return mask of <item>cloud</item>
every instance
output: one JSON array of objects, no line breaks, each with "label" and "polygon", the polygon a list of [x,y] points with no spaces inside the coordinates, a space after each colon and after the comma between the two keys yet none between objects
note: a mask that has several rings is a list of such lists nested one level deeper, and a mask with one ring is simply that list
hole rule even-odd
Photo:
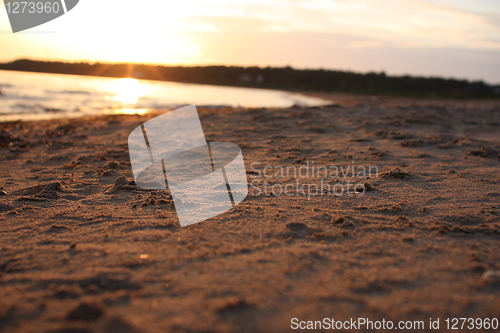
[{"label": "cloud", "polygon": [[[470,2],[447,0],[255,0],[240,1],[236,0],[186,0],[173,2],[156,0],[143,0],[139,7],[135,1],[127,0],[87,0],[80,3],[77,12],[72,13],[71,18],[54,21],[52,26],[67,31],[81,31],[96,34],[102,31],[125,31],[176,32],[217,32],[221,33],[242,32],[306,32],[348,34],[370,39],[386,41],[397,47],[460,47],[476,49],[500,49],[500,45],[494,38],[500,35],[500,3],[496,0],[477,0]],[[88,24],[88,18],[92,16],[92,25]]]},{"label": "cloud", "polygon": [[260,1],[236,2],[228,1],[224,7],[225,14],[221,11],[209,11],[210,15],[200,10],[197,14],[185,14],[189,16],[196,16],[200,21],[207,22],[219,28],[221,32],[248,31],[270,31],[289,32],[293,31],[349,34],[374,39],[384,39],[399,47],[437,47],[493,48],[500,49],[500,44],[491,41],[491,36],[500,35],[499,15],[489,15],[478,8],[461,7],[455,3],[443,0],[439,1],[409,0],[360,0],[356,1],[338,0],[334,1],[322,0],[276,0],[268,4]]},{"label": "cloud", "polygon": [[384,45],[383,41],[369,40],[368,41],[364,41],[349,43],[351,44],[347,45],[347,48],[355,49],[374,48],[380,47]]}]

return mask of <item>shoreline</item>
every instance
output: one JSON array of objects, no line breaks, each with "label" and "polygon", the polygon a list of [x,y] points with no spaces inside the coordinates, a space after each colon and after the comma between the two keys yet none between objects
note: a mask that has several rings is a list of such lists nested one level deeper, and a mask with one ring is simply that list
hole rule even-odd
[{"label": "shoreline", "polygon": [[356,73],[348,71],[340,71],[320,69],[294,69],[290,67],[274,67],[202,66],[177,66],[130,64],[71,63],[38,61],[26,59],[21,59],[8,63],[0,64],[4,70],[38,71],[56,73],[70,73],[74,75],[87,75],[99,73],[100,77],[111,77],[115,78],[132,77],[139,79],[179,82],[187,82],[225,86],[248,87],[285,90],[339,90],[352,93],[361,92],[366,93],[375,92],[379,94],[409,96],[463,96],[476,97],[489,96],[493,98],[499,97],[498,86],[480,81],[471,81],[462,79],[420,76],[395,76],[387,75],[383,72]]},{"label": "shoreline", "polygon": [[[308,97],[318,98],[325,101],[324,105],[308,106],[292,105],[288,107],[277,108],[273,107],[255,107],[233,106],[207,105],[196,105],[200,109],[263,109],[280,109],[285,110],[292,109],[297,107],[302,108],[344,107],[366,107],[371,105],[375,105],[379,107],[388,107],[406,109],[414,107],[447,108],[465,107],[468,108],[488,108],[493,109],[500,108],[500,102],[494,99],[469,99],[465,100],[436,98],[418,98],[396,97],[361,95],[345,93],[333,93],[301,91],[282,91],[291,94],[296,94]],[[37,119],[17,119],[0,121],[0,124],[4,123],[19,122],[44,121],[67,119],[90,118],[136,115],[158,115],[186,105],[182,104],[177,106],[169,108],[122,108],[122,113],[85,114],[71,113],[70,115],[54,114],[48,114],[44,117]]]}]

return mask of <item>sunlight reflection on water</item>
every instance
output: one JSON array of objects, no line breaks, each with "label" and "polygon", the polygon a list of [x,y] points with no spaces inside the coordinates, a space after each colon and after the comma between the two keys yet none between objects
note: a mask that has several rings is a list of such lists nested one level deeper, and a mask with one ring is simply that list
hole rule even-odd
[{"label": "sunlight reflection on water", "polygon": [[297,104],[309,106],[331,104],[331,102],[320,99],[282,91],[192,84],[158,81],[140,80],[129,78],[108,78],[83,76],[6,71],[0,70],[0,88],[4,94],[0,96],[0,121],[50,119],[88,115],[111,114],[143,114],[155,109],[172,109],[183,105],[196,104],[200,106],[267,107],[287,107]]}]

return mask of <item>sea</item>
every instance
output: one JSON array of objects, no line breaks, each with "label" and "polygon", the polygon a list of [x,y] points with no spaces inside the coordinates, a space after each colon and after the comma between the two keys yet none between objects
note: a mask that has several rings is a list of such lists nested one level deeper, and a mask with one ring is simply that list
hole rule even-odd
[{"label": "sea", "polygon": [[9,71],[0,70],[0,122],[24,120],[35,120],[76,117],[88,115],[125,114],[144,114],[153,110],[164,109],[171,109],[192,104],[199,106],[223,106],[256,108],[263,107],[289,107],[293,105],[316,106],[329,104],[333,102],[284,91],[171,82],[143,80],[128,78],[110,78],[86,76]]}]

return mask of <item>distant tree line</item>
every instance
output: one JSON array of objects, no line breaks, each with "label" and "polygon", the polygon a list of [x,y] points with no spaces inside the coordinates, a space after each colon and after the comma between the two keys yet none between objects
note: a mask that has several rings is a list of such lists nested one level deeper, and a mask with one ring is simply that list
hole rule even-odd
[{"label": "distant tree line", "polygon": [[431,77],[395,76],[387,76],[384,72],[378,73],[372,72],[364,74],[347,71],[341,71],[318,69],[297,70],[290,67],[275,68],[271,67],[201,66],[192,67],[176,66],[167,66],[136,64],[71,63],[36,61],[23,59],[7,63],[0,64],[0,69],[7,70],[96,76],[111,77],[128,77],[142,79],[244,87],[304,91],[339,92],[376,95],[419,97],[448,97],[459,98],[500,97],[500,87],[489,85],[481,81],[472,81]]}]

